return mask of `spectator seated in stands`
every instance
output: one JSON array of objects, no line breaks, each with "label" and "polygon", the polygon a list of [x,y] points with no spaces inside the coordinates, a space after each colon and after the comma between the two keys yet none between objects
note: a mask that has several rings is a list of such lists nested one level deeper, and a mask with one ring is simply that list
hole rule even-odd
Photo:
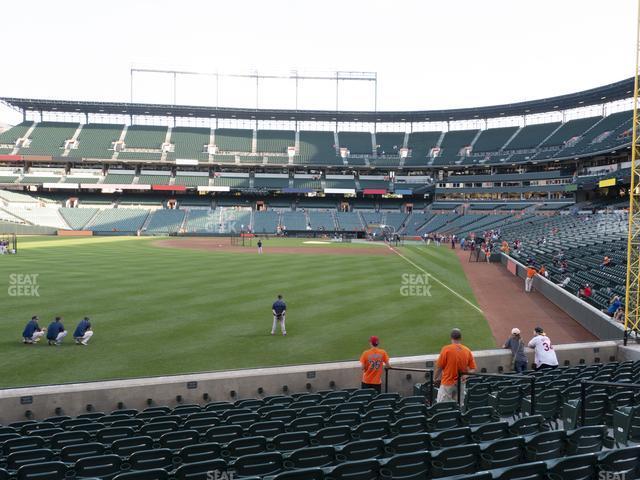
[{"label": "spectator seated in stands", "polygon": [[601,264],[600,263],[600,268],[604,269],[605,267],[610,266],[611,262],[611,261],[610,257],[605,255]]},{"label": "spectator seated in stands", "polygon": [[592,290],[590,285],[589,284],[585,284],[585,286],[580,288],[578,291],[577,296],[580,298],[585,300],[589,299],[592,295]]},{"label": "spectator seated in stands", "polygon": [[621,310],[622,304],[622,303],[619,296],[615,295],[611,298],[609,306],[605,311],[603,308],[603,312],[606,312],[610,317],[615,318],[615,317],[619,310]]},{"label": "spectator seated in stands", "polygon": [[563,288],[567,287],[571,280],[571,278],[568,274],[562,281],[557,284],[558,285]]},{"label": "spectator seated in stands", "polygon": [[538,274],[546,278],[548,278],[549,274],[547,270],[546,269],[545,265],[541,265],[540,270],[539,268]]}]

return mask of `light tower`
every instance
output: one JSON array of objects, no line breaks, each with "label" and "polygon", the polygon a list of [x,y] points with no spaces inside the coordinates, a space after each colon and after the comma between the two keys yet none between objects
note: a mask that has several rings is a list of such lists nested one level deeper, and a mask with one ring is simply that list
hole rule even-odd
[{"label": "light tower", "polygon": [[638,4],[636,46],[635,44],[636,57],[634,77],[632,146],[631,169],[631,181],[629,194],[630,198],[628,220],[629,220],[628,233],[625,305],[624,330],[624,344],[626,345],[630,334],[635,334],[636,338],[640,329],[640,172],[635,164],[640,158],[640,142],[638,129],[640,120],[638,108],[639,90],[640,42],[640,0]]}]

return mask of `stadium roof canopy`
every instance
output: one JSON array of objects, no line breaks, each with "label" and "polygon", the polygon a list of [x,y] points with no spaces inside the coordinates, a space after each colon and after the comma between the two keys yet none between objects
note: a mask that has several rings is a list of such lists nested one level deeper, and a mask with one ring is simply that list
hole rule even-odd
[{"label": "stadium roof canopy", "polygon": [[529,115],[570,109],[607,103],[632,97],[634,79],[630,78],[608,85],[574,93],[542,99],[508,104],[480,107],[439,110],[411,111],[345,111],[260,109],[128,103],[31,99],[0,97],[0,101],[11,107],[24,111],[32,111],[95,114],[111,114],[145,116],[212,118],[227,118],[251,120],[310,121],[387,123],[398,122],[434,122],[482,119]]}]

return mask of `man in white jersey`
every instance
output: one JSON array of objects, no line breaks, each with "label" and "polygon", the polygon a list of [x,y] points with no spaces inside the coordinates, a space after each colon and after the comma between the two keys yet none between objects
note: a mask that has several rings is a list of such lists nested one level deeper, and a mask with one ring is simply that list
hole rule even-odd
[{"label": "man in white jersey", "polygon": [[543,327],[536,327],[534,330],[534,336],[528,344],[528,347],[535,350],[535,360],[536,370],[547,369],[552,369],[558,367],[558,361],[552,344],[548,336],[544,332]]}]

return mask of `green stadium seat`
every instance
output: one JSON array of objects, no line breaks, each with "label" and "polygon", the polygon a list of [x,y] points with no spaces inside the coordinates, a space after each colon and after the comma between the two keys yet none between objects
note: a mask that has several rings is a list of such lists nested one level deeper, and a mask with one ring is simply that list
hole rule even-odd
[{"label": "green stadium seat", "polygon": [[476,426],[496,422],[500,420],[500,417],[492,407],[486,406],[484,407],[477,407],[467,410],[462,416],[462,424],[469,426]]},{"label": "green stadium seat", "polygon": [[508,437],[510,436],[509,425],[507,421],[498,421],[474,427],[471,428],[472,434],[471,434],[473,441],[477,443],[491,441]]},{"label": "green stadium seat", "polygon": [[129,427],[135,430],[139,430],[145,423],[142,419],[134,418],[127,418],[129,419],[117,420],[110,425],[113,427]]},{"label": "green stadium seat", "polygon": [[49,441],[49,445],[52,449],[56,450],[60,450],[64,447],[70,445],[84,444],[91,441],[91,436],[87,431],[80,431],[66,432],[62,432],[55,435],[51,437]]},{"label": "green stadium seat", "polygon": [[64,480],[68,472],[67,466],[63,463],[58,461],[51,461],[53,462],[38,463],[26,465],[19,468],[15,476],[15,479],[20,480]]},{"label": "green stadium seat", "polygon": [[299,415],[300,417],[309,416],[321,416],[325,418],[330,417],[332,410],[331,406],[321,405],[316,405],[304,408],[300,410]]},{"label": "green stadium seat", "polygon": [[16,470],[25,465],[37,463],[43,463],[51,461],[54,459],[54,452],[49,449],[35,449],[31,450],[22,450],[9,454],[6,458],[6,467],[10,470]]},{"label": "green stadium seat", "polygon": [[155,449],[140,451],[133,453],[128,459],[131,469],[136,470],[165,469],[169,468],[173,466],[173,455],[171,450],[167,448],[157,448]]},{"label": "green stadium seat", "polygon": [[618,475],[619,478],[637,478],[640,474],[640,445],[606,451],[601,453],[598,458],[598,468],[600,472],[611,472]]},{"label": "green stadium seat", "polygon": [[239,425],[244,428],[247,428],[253,424],[261,420],[260,416],[256,413],[242,413],[244,414],[231,415],[226,419],[226,423],[234,425]]},{"label": "green stadium seat", "polygon": [[343,413],[337,413],[328,418],[326,424],[328,426],[341,426],[345,425],[350,427],[354,427],[361,423],[361,418],[359,414],[355,412],[345,412]]},{"label": "green stadium seat", "polygon": [[352,439],[351,433],[351,427],[346,425],[341,425],[339,426],[330,426],[318,430],[312,439],[312,445],[339,445],[347,443]]},{"label": "green stadium seat", "polygon": [[473,443],[471,436],[471,429],[468,427],[463,427],[459,428],[453,428],[442,431],[429,434],[429,450],[435,450]]},{"label": "green stadium seat", "polygon": [[471,444],[446,449],[435,452],[431,452],[431,457],[430,461],[432,474],[435,478],[439,477],[474,473],[480,469],[480,447],[476,444]]},{"label": "green stadium seat", "polygon": [[9,439],[5,441],[2,445],[2,455],[7,456],[18,451],[27,450],[40,449],[45,447],[45,442],[44,438],[37,436],[32,436],[26,437],[22,437]]},{"label": "green stadium seat", "polygon": [[[535,407],[535,413],[542,416],[547,424],[554,423],[557,429],[558,423],[558,419],[562,412],[563,399],[561,391],[555,388],[545,388],[544,390],[536,392]],[[530,397],[522,397],[521,410],[523,414],[531,415],[531,401]]]},{"label": "green stadium seat", "polygon": [[114,477],[113,480],[169,480],[169,473],[165,469],[159,468],[153,469],[128,472],[122,473]]},{"label": "green stadium seat", "polygon": [[297,411],[290,409],[285,409],[279,408],[278,410],[274,410],[267,413],[264,417],[265,420],[272,421],[282,421],[286,423],[295,420],[297,416]]},{"label": "green stadium seat", "polygon": [[489,385],[483,384],[475,384],[471,386],[468,386],[466,391],[465,398],[465,406],[467,410],[474,409],[472,408],[487,406],[489,401],[489,396],[491,393],[491,389]]},{"label": "green stadium seat", "polygon": [[314,417],[305,417],[297,418],[290,422],[287,426],[287,431],[300,431],[315,432],[320,430],[324,427],[325,423],[324,419],[318,415]]},{"label": "green stadium seat", "polygon": [[325,446],[317,446],[299,449],[285,455],[284,458],[283,466],[288,469],[300,469],[324,467],[332,465],[336,462],[336,452],[333,446],[323,445]]},{"label": "green stadium seat", "polygon": [[149,450],[149,449],[153,448],[154,442],[152,438],[148,436],[135,436],[133,435],[128,437],[115,439],[111,444],[111,452],[122,457],[126,457],[137,451]]},{"label": "green stadium seat", "polygon": [[138,432],[143,435],[149,436],[157,441],[164,434],[178,429],[178,423],[174,421],[161,421],[145,424]]},{"label": "green stadium seat", "polygon": [[324,471],[320,468],[307,468],[303,469],[297,469],[293,471],[283,472],[271,477],[267,476],[264,480],[324,480]]},{"label": "green stadium seat", "polygon": [[404,417],[395,422],[392,427],[392,431],[399,435],[406,434],[419,433],[428,431],[427,420],[425,416],[421,415],[416,416]]},{"label": "green stadium seat", "polygon": [[496,480],[547,480],[547,466],[545,462],[540,461],[538,462],[533,462],[501,469],[494,469],[492,472],[492,478]]},{"label": "green stadium seat", "polygon": [[379,462],[371,459],[343,463],[333,467],[324,468],[325,476],[337,480],[369,480],[377,478],[380,468]]},{"label": "green stadium seat", "polygon": [[190,463],[179,466],[173,473],[175,480],[211,480],[211,472],[217,471],[222,474],[227,472],[227,465],[226,461],[219,459],[214,459],[212,460],[208,460]]},{"label": "green stadium seat", "polygon": [[543,460],[557,458],[563,455],[565,447],[566,433],[563,429],[552,431],[542,432],[534,435],[526,439],[525,456],[527,461],[533,462]]},{"label": "green stadium seat", "polygon": [[495,395],[489,395],[489,405],[493,407],[500,416],[510,416],[514,418],[519,415],[521,408],[521,403],[522,393],[520,388],[516,386],[509,386],[498,389]]},{"label": "green stadium seat", "polygon": [[598,474],[597,464],[598,462],[596,453],[586,453],[588,454],[577,455],[559,459],[552,460],[547,462],[547,475],[550,480],[582,480],[586,479],[597,478]]},{"label": "green stadium seat", "polygon": [[262,453],[250,455],[246,455],[235,460],[232,465],[233,470],[241,477],[252,476],[256,476],[263,477],[269,475],[273,475],[282,471],[283,469],[283,458],[281,454],[276,452],[272,452],[268,453]]},{"label": "green stadium seat", "polygon": [[68,445],[60,449],[60,460],[66,463],[74,463],[78,460],[86,457],[103,455],[106,449],[103,444],[96,442],[87,442],[82,444]]},{"label": "green stadium seat", "polygon": [[193,430],[201,434],[204,433],[211,428],[216,427],[220,424],[221,420],[216,417],[212,418],[195,418],[185,421],[183,427],[188,429]]},{"label": "green stadium seat", "polygon": [[386,455],[385,446],[383,439],[369,438],[371,439],[353,441],[343,446],[335,447],[336,453],[336,458],[338,462],[361,460],[373,458],[380,458]]},{"label": "green stadium seat", "polygon": [[513,435],[530,435],[541,432],[545,430],[544,422],[544,418],[540,415],[533,415],[529,416],[526,416],[516,420],[509,427],[509,432]]},{"label": "green stadium seat", "polygon": [[601,426],[589,426],[581,427],[575,430],[566,432],[566,440],[565,451],[567,455],[579,455],[587,453],[597,453],[601,451],[605,445],[612,446],[612,439],[608,437],[607,427],[603,425]]},{"label": "green stadium seat", "polygon": [[239,425],[222,425],[211,428],[207,430],[204,436],[206,442],[211,442],[226,443],[231,441],[237,438],[241,438],[244,434],[243,427]]},{"label": "green stadium seat", "polygon": [[361,439],[361,440],[377,438],[387,438],[391,433],[391,424],[385,420],[377,420],[375,421],[370,421],[361,423],[352,429],[352,437],[355,439]]},{"label": "green stadium seat", "polygon": [[186,429],[182,429],[178,431],[166,433],[159,438],[159,445],[163,448],[168,448],[173,450],[177,450],[187,446],[197,444],[199,441],[200,435],[197,430]]},{"label": "green stadium seat", "polygon": [[285,423],[282,421],[266,421],[262,422],[258,422],[249,426],[247,430],[248,434],[252,436],[258,436],[273,437],[277,435],[285,432]]},{"label": "green stadium seat", "polygon": [[598,425],[605,423],[605,413],[608,400],[608,395],[605,393],[595,393],[586,395],[585,418],[581,420],[581,400],[568,402],[563,405],[562,413],[562,417],[565,428],[573,429],[579,426]]},{"label": "green stadium seat", "polygon": [[176,456],[179,462],[184,464],[197,463],[221,457],[222,448],[220,444],[215,442],[210,442],[206,443],[203,443],[186,446],[179,450]]},{"label": "green stadium seat", "polygon": [[119,473],[121,468],[122,460],[118,455],[112,454],[80,458],[75,464],[73,469],[76,477],[110,477]]},{"label": "green stadium seat", "polygon": [[391,455],[415,452],[422,450],[428,450],[431,444],[431,435],[425,432],[420,433],[400,434],[386,440],[385,439],[387,455]]},{"label": "green stadium seat", "polygon": [[286,432],[275,436],[271,439],[270,448],[276,451],[285,452],[291,451],[307,447],[309,447],[311,443],[311,438],[308,432]]},{"label": "green stadium seat", "polygon": [[436,413],[434,415],[427,419],[427,429],[430,431],[436,431],[459,427],[463,426],[462,421],[461,413],[458,411],[445,411]]},{"label": "green stadium seat", "polygon": [[377,409],[371,410],[365,413],[362,418],[363,422],[382,420],[389,422],[394,422],[395,418],[394,408],[379,408]]},{"label": "green stadium seat", "polygon": [[383,460],[380,463],[379,475],[381,479],[400,479],[405,478],[407,479],[432,478],[431,463],[431,456],[429,452],[425,451],[414,451],[416,452],[398,454],[389,459]]},{"label": "green stadium seat", "polygon": [[238,438],[231,441],[224,446],[221,452],[222,457],[228,458],[230,457],[235,458],[247,455],[262,453],[267,450],[267,437],[255,436],[251,437]]},{"label": "green stadium seat", "polygon": [[522,462],[524,458],[525,444],[524,438],[520,436],[504,438],[484,443],[480,445],[481,449],[481,468],[486,469],[505,468]]},{"label": "green stadium seat", "polygon": [[426,405],[422,404],[413,404],[411,405],[407,405],[397,409],[395,412],[395,416],[398,418],[410,417],[413,416],[422,415],[427,416],[427,409]]}]

